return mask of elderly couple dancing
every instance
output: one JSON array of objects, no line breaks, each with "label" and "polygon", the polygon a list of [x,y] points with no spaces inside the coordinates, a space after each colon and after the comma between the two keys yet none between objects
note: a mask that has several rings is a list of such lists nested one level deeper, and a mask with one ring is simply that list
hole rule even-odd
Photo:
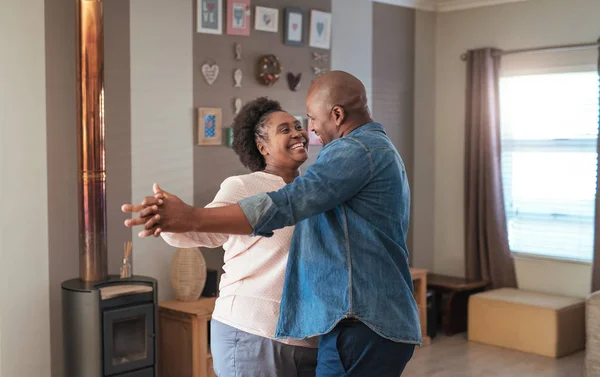
[{"label": "elderly couple dancing", "polygon": [[160,236],[170,245],[180,247],[224,247],[224,269],[211,325],[211,346],[215,373],[220,377],[319,377],[340,376],[399,377],[412,356],[415,346],[421,344],[420,324],[408,262],[406,238],[409,221],[410,193],[403,161],[381,125],[371,119],[364,85],[355,77],[343,71],[333,71],[315,79],[309,89],[306,106],[311,128],[319,137],[324,145],[315,163],[301,176],[297,170],[307,160],[308,136],[301,124],[275,101],[263,97],[247,103],[233,121],[234,149],[241,161],[253,173],[227,178],[211,203],[203,208],[193,207],[154,184],[154,196],[147,196],[140,205],[125,204],[121,210],[139,215],[125,221],[127,227],[141,226],[140,237]]}]

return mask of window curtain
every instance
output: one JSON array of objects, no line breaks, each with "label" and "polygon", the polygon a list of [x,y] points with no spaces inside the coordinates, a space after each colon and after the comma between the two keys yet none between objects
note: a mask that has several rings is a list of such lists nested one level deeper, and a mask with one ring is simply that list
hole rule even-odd
[{"label": "window curtain", "polygon": [[501,149],[499,96],[500,50],[485,48],[468,51],[466,61],[467,71],[465,141],[465,268],[466,279],[487,280],[493,288],[508,287],[516,287],[516,282],[514,262],[509,246],[501,174]]},{"label": "window curtain", "polygon": [[[592,292],[600,290],[600,196],[599,185],[597,182],[596,192],[595,225],[594,254],[592,268]],[[598,63],[597,67],[599,76],[600,78],[600,37],[598,40]],[[600,133],[599,131],[598,143],[598,167],[600,170]],[[598,100],[600,104],[600,79],[599,82],[599,93]],[[598,180],[600,180],[600,174],[597,174]],[[600,119],[599,121],[599,129],[600,131]]]}]

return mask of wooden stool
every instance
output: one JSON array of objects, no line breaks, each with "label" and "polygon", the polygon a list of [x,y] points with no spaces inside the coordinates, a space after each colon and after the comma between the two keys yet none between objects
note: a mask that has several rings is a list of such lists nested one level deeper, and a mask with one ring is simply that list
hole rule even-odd
[{"label": "wooden stool", "polygon": [[427,287],[435,292],[435,301],[440,305],[442,304],[441,297],[447,294],[447,302],[441,307],[442,325],[442,330],[447,335],[451,335],[467,331],[468,304],[469,296],[482,291],[490,284],[486,281],[477,281],[437,274],[428,274]]}]

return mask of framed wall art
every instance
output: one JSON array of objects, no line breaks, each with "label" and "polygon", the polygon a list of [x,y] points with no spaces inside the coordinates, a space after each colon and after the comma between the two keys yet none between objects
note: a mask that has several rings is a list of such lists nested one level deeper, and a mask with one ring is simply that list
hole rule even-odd
[{"label": "framed wall art", "polygon": [[197,144],[202,146],[213,145],[222,145],[222,108],[211,108],[199,107],[197,110]]},{"label": "framed wall art", "polygon": [[325,49],[330,49],[331,35],[331,13],[324,12],[315,10],[311,10],[310,31],[310,38],[309,43],[310,47]]},{"label": "framed wall art", "polygon": [[250,36],[250,16],[251,12],[250,7],[250,0],[227,0],[227,34],[231,35]]},{"label": "framed wall art", "polygon": [[273,32],[275,33],[278,32],[279,17],[279,9],[275,8],[262,7],[258,6],[255,9],[255,29],[260,31]]},{"label": "framed wall art", "polygon": [[197,33],[218,34],[222,34],[222,17],[223,13],[222,4],[222,0],[197,0]]},{"label": "framed wall art", "polygon": [[304,12],[301,8],[286,8],[284,18],[284,44],[294,46],[304,46],[305,44]]}]

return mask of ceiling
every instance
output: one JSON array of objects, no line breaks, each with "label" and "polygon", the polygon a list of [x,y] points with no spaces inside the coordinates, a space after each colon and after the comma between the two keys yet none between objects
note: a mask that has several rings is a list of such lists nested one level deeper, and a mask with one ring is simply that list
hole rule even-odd
[{"label": "ceiling", "polygon": [[371,0],[374,2],[384,3],[394,5],[407,7],[430,11],[446,12],[481,7],[509,3],[528,1],[529,0]]}]

